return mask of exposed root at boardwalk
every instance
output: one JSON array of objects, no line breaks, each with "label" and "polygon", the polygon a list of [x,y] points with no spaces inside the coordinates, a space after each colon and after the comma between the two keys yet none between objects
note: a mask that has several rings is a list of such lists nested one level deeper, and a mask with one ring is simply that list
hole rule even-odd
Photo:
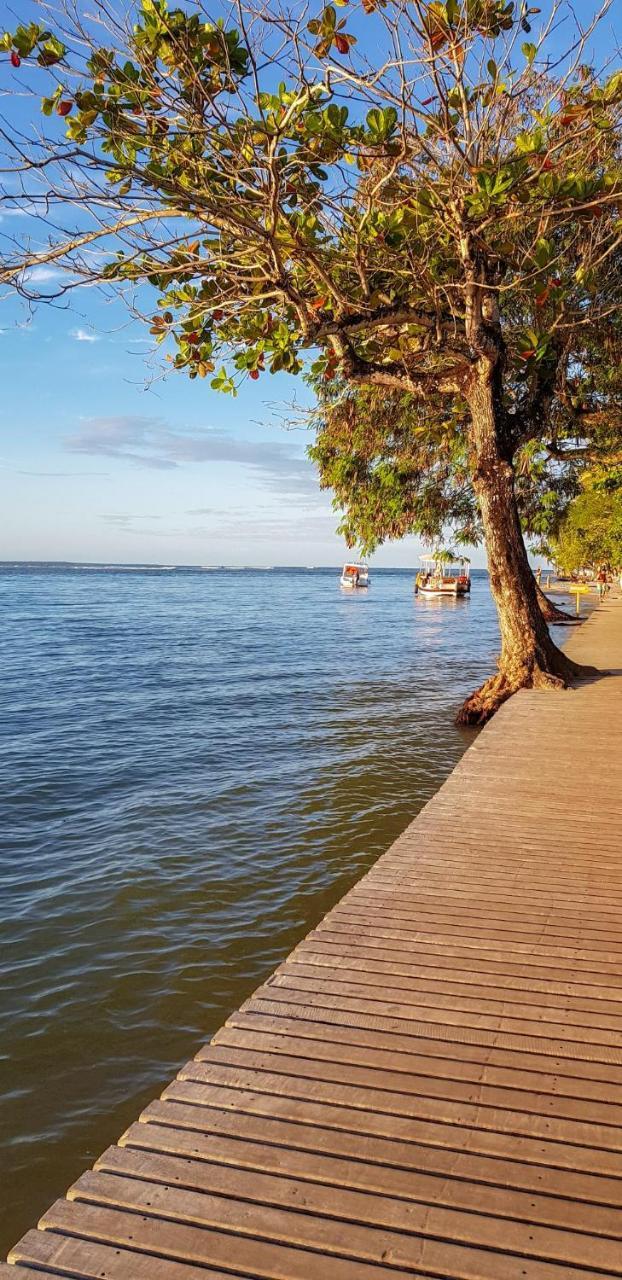
[{"label": "exposed root at boardwalk", "polygon": [[542,615],[547,622],[557,625],[575,625],[581,621],[579,617],[574,617],[565,611],[558,608],[543,591],[539,584],[536,583],[536,588],[538,603]]},{"label": "exposed root at boardwalk", "polygon": [[483,725],[492,717],[502,704],[521,689],[541,689],[564,690],[572,683],[601,674],[596,668],[575,663],[559,650],[554,650],[553,670],[547,670],[546,665],[540,660],[525,661],[514,664],[500,663],[498,672],[467,698],[458,715],[456,723],[460,725]]}]

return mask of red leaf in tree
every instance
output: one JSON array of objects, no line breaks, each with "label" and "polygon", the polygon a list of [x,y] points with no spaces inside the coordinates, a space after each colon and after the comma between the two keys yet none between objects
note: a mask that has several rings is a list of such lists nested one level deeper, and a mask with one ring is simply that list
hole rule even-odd
[{"label": "red leaf in tree", "polygon": [[348,37],[338,33],[335,37],[335,42],[338,52],[344,55],[348,53],[350,47],[350,43]]},{"label": "red leaf in tree", "polygon": [[259,370],[255,369],[250,371],[250,378],[254,380],[258,380],[260,375],[259,374]]},{"label": "red leaf in tree", "polygon": [[71,111],[74,103],[70,100],[61,100],[58,104],[56,109],[58,116],[64,117],[68,115]]},{"label": "red leaf in tree", "polygon": [[21,58],[17,52],[13,51],[10,56],[10,60],[13,67],[19,68],[21,64]]}]

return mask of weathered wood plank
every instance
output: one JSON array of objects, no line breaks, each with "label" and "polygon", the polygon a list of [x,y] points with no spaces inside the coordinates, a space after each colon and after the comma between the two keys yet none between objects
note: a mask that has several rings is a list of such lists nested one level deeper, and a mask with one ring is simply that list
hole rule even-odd
[{"label": "weathered wood plank", "polygon": [[[156,1223],[162,1239],[169,1239],[172,1252],[189,1250],[192,1257],[221,1262],[221,1249],[227,1249],[227,1230],[235,1233],[235,1250],[242,1249],[247,1236],[252,1242],[253,1268],[259,1264],[266,1275],[278,1275],[280,1257],[287,1249],[308,1250],[306,1278],[319,1273],[318,1264],[326,1269],[329,1258],[331,1275],[351,1275],[354,1280],[372,1280],[370,1267],[385,1264],[402,1279],[423,1269],[454,1274],[462,1280],[499,1280],[500,1273],[509,1280],[521,1280],[526,1258],[537,1258],[543,1247],[555,1262],[540,1262],[542,1280],[596,1280],[597,1271],[621,1261],[619,1250],[606,1239],[576,1235],[577,1248],[586,1261],[588,1240],[593,1258],[578,1270],[564,1258],[564,1234],[530,1225],[527,1232],[508,1222],[503,1223],[504,1248],[499,1248],[499,1223],[481,1218],[483,1248],[473,1248],[454,1237],[442,1240],[434,1230],[428,1236],[426,1223],[437,1229],[445,1210],[404,1204],[402,1231],[377,1230],[355,1221],[335,1221],[329,1216],[289,1211],[244,1200],[231,1200],[135,1179],[91,1172],[84,1175],[69,1193],[94,1205],[114,1206],[127,1221],[118,1231],[123,1238],[128,1231],[135,1240],[148,1240]],[[51,1216],[52,1224],[71,1221],[66,1202],[59,1202]],[[454,1230],[459,1230],[457,1211],[453,1216]],[[512,1243],[517,1245],[517,1257],[511,1254]],[[415,1224],[411,1235],[408,1222]]]},{"label": "weathered wood plank", "polygon": [[[213,1045],[219,1044],[222,1035],[233,1029],[249,1029],[324,1041],[328,1047],[335,1045],[350,1045],[362,1049],[373,1048],[388,1053],[394,1061],[395,1070],[408,1069],[407,1062],[414,1057],[433,1058],[444,1064],[434,1069],[446,1074],[469,1069],[472,1064],[505,1067],[531,1073],[543,1072],[552,1076],[558,1091],[573,1096],[583,1096],[584,1087],[599,1084],[598,1096],[616,1098],[608,1093],[610,1084],[616,1089],[622,1081],[622,1067],[593,1060],[585,1061],[557,1057],[552,1061],[549,1053],[523,1049],[516,1050],[494,1045],[481,1045],[439,1034],[429,1037],[425,1027],[422,1035],[359,1025],[360,1021],[336,1011],[318,1009],[316,1017],[311,1010],[306,1017],[297,1010],[281,1010],[280,1014],[269,1014],[253,1005],[233,1015],[213,1039]],[[552,1082],[551,1093],[556,1090]]]},{"label": "weathered wood plank", "polygon": [[[311,1250],[287,1243],[278,1243],[245,1234],[244,1205],[239,1206],[240,1233],[211,1229],[207,1226],[166,1217],[166,1190],[154,1186],[147,1189],[129,1179],[118,1179],[125,1184],[126,1199],[132,1202],[132,1211],[74,1200],[58,1200],[41,1219],[42,1229],[77,1234],[81,1237],[144,1253],[153,1253],[159,1256],[215,1269],[234,1268],[258,1280],[326,1280],[326,1258],[330,1256],[331,1280],[378,1280],[377,1267],[364,1261]],[[399,1268],[391,1269],[392,1280],[407,1280],[412,1273]],[[156,1206],[164,1216],[141,1212],[141,1206],[152,1210]],[[595,1280],[591,1274],[580,1280]]]},{"label": "weathered wood plank", "polygon": [[[330,1029],[312,1024],[288,1023],[275,1019],[263,1030],[261,1018],[247,1023],[242,1017],[222,1030],[211,1046],[199,1050],[197,1060],[227,1061],[228,1048],[289,1056],[312,1057],[319,1074],[326,1067],[340,1071],[341,1079],[347,1066],[347,1079],[354,1083],[368,1083],[370,1074],[381,1087],[413,1090],[416,1077],[423,1076],[446,1082],[474,1084],[513,1090],[528,1090],[532,1097],[542,1094],[551,1101],[595,1099],[600,1103],[622,1105],[622,1085],[573,1075],[565,1077],[555,1064],[555,1071],[526,1067],[524,1057],[517,1066],[515,1057],[499,1054],[474,1062],[450,1055],[451,1044],[437,1044],[433,1053],[407,1053],[388,1050],[369,1043],[373,1036],[337,1028]],[[459,1055],[459,1046],[453,1046],[454,1055]],[[551,1065],[543,1058],[542,1067]]]},{"label": "weathered wood plank", "polygon": [[[207,1186],[218,1192],[227,1185],[220,1168],[223,1164],[234,1170],[267,1173],[311,1183],[369,1193],[366,1206],[369,1221],[378,1221],[376,1197],[394,1197],[397,1205],[403,1200],[460,1208],[472,1214],[482,1213],[576,1231],[577,1201],[558,1194],[562,1179],[556,1179],[557,1195],[547,1186],[547,1195],[520,1191],[510,1182],[519,1180],[510,1164],[488,1162],[487,1177],[499,1179],[496,1186],[489,1181],[471,1182],[457,1178],[450,1181],[439,1170],[437,1174],[375,1164],[362,1160],[348,1160],[338,1155],[313,1152],[298,1145],[286,1146],[287,1135],[280,1125],[280,1145],[269,1141],[275,1137],[272,1125],[256,1126],[255,1141],[244,1137],[244,1126],[237,1126],[233,1138],[217,1133],[201,1135],[150,1123],[133,1125],[124,1138],[124,1148],[110,1147],[95,1164],[97,1169],[126,1171],[131,1168],[124,1149],[180,1157],[178,1173],[167,1164],[165,1181],[178,1181],[197,1190]],[[581,1227],[585,1233],[608,1236],[617,1241],[622,1237],[622,1207],[581,1203]],[[245,1184],[257,1196],[261,1184],[254,1178]],[[295,1145],[298,1135],[290,1128],[290,1141]],[[208,1170],[207,1178],[200,1172],[205,1164]],[[149,1176],[155,1178],[153,1164]],[[271,1183],[267,1193],[272,1196]]]},{"label": "weathered wood plank", "polygon": [[376,1012],[370,1003],[350,997],[298,991],[286,988],[264,988],[261,994],[253,998],[252,1004],[241,1006],[244,1010],[251,1008],[259,1012],[293,1018],[297,1016],[330,1022],[332,1015],[341,1015],[346,1025],[442,1040],[448,1030],[457,1041],[467,1044],[494,1047],[582,1060],[586,1062],[607,1063],[622,1067],[622,1045],[593,1043],[578,1036],[551,1039],[540,1033],[534,1034],[501,1028],[499,1020],[469,1017],[454,1009],[444,1015],[420,1006],[416,1011],[402,1007],[395,1013],[395,1006],[384,1006],[382,1012]]},{"label": "weathered wood plank", "polygon": [[547,1026],[563,1017],[563,1025],[583,1030],[596,1029],[614,1032],[618,1037],[622,1031],[622,1004],[610,1000],[604,1010],[592,1001],[568,996],[559,1000],[549,996],[541,1002],[533,991],[513,992],[510,998],[493,986],[483,987],[473,983],[453,983],[448,979],[433,981],[351,969],[346,960],[332,967],[307,964],[304,956],[300,955],[296,964],[289,962],[271,986],[291,985],[294,989],[311,990],[310,984],[321,983],[321,990],[347,990],[375,1002],[403,1002],[417,1006],[421,1004],[438,1009],[457,1008],[467,1011],[487,1012],[494,1016],[524,1021],[527,1011],[530,1021],[544,1022]]},{"label": "weathered wood plank", "polygon": [[[76,1277],[80,1280],[246,1280],[238,1271],[216,1269],[179,1262],[169,1257],[159,1257],[136,1250],[98,1243],[94,1240],[63,1235],[46,1229],[29,1232],[9,1255],[15,1266],[6,1267],[1,1280],[24,1280],[28,1277],[63,1276]],[[32,1271],[28,1263],[37,1269]]]},{"label": "weathered wood plank", "polygon": [[207,1062],[191,1062],[183,1068],[179,1078],[168,1087],[163,1097],[200,1105],[212,1105],[212,1088],[255,1092],[285,1098],[335,1106],[350,1113],[364,1111],[361,1127],[377,1123],[380,1131],[399,1133],[403,1121],[408,1121],[408,1128],[429,1122],[516,1136],[542,1137],[550,1141],[587,1147],[602,1154],[622,1151],[622,1130],[618,1126],[563,1119],[531,1112],[513,1111],[492,1105],[457,1103],[444,1098],[428,1097],[421,1092],[411,1097],[377,1089],[365,1089],[353,1085],[232,1067],[228,1068]]},{"label": "weathered wood plank", "polygon": [[150,1146],[152,1129],[172,1134],[189,1133],[199,1154],[213,1136],[223,1135],[236,1139],[271,1143],[279,1150],[285,1148],[345,1158],[354,1168],[363,1162],[385,1169],[393,1169],[411,1174],[428,1173],[446,1179],[451,1187],[453,1180],[480,1182],[488,1186],[500,1185],[533,1193],[543,1191],[564,1198],[616,1208],[622,1204],[622,1184],[617,1176],[594,1175],[592,1171],[547,1166],[542,1160],[533,1163],[510,1156],[488,1155],[466,1149],[457,1151],[447,1147],[428,1147],[399,1139],[392,1140],[361,1133],[308,1124],[269,1115],[239,1110],[231,1112],[156,1102],[144,1113],[141,1122],[128,1131],[130,1145]]},{"label": "weathered wood plank", "polygon": [[[622,1106],[608,1104],[600,1100],[586,1101],[580,1099],[552,1096],[547,1089],[499,1087],[487,1083],[482,1072],[480,1079],[467,1084],[446,1079],[442,1076],[430,1074],[402,1074],[380,1071],[377,1066],[366,1069],[353,1064],[348,1067],[348,1084],[372,1091],[380,1098],[400,1094],[410,1101],[413,1097],[438,1098],[454,1103],[550,1116],[573,1121],[585,1121],[621,1127],[622,1123]],[[253,1048],[228,1048],[220,1042],[209,1055],[199,1055],[198,1061],[227,1068],[241,1068],[246,1072],[259,1072],[269,1075],[285,1075],[305,1081],[320,1081],[327,1084],[343,1082],[343,1065],[312,1057],[259,1051]],[[182,1071],[182,1079],[194,1079],[194,1075],[189,1067]]]},{"label": "weathered wood plank", "polygon": [[[389,1115],[312,1100],[306,1097],[295,1098],[257,1091],[175,1082],[168,1087],[162,1100],[151,1104],[143,1114],[162,1123],[201,1128],[205,1112],[213,1108],[248,1112],[256,1116],[274,1117],[298,1123],[349,1131],[361,1136],[386,1138],[415,1145],[440,1147],[458,1153],[464,1150],[480,1155],[520,1160],[538,1166],[587,1171],[609,1177],[622,1177],[622,1162],[618,1151],[584,1146],[558,1140],[548,1141],[537,1133],[532,1136],[490,1129]],[[534,1121],[534,1129],[545,1127],[537,1116]],[[533,1181],[540,1181],[540,1174],[536,1171]]]}]

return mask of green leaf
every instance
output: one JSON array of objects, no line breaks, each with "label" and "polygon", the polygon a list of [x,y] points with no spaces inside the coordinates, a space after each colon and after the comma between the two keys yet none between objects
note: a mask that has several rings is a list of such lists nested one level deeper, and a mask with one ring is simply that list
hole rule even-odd
[{"label": "green leaf", "polygon": [[383,109],[376,108],[369,111],[366,117],[366,122],[369,130],[373,137],[374,141],[385,141],[390,137],[394,130],[397,123],[397,112],[395,108],[392,107]]},{"label": "green leaf", "polygon": [[530,42],[524,42],[521,46],[521,50],[527,61],[529,66],[531,66],[537,54],[537,46]]}]

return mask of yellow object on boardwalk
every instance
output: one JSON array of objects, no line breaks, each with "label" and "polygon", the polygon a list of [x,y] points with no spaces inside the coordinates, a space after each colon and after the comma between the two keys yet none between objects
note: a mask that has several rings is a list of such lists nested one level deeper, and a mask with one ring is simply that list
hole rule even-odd
[{"label": "yellow object on boardwalk", "polygon": [[571,592],[576,596],[576,611],[578,615],[580,612],[580,595],[589,594],[589,589],[586,585],[576,584],[571,587]]}]

